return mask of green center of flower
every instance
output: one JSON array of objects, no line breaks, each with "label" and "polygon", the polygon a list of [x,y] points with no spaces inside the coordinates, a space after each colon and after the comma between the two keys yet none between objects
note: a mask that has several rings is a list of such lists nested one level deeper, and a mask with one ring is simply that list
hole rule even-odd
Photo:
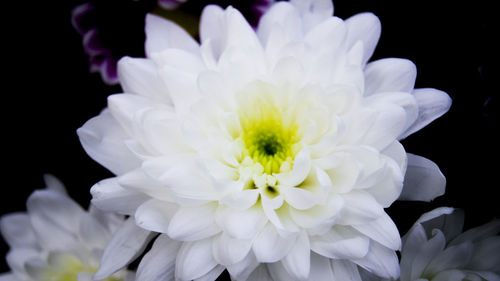
[{"label": "green center of flower", "polygon": [[264,96],[258,96],[249,104],[245,105],[245,109],[240,112],[239,116],[243,134],[241,135],[244,145],[244,156],[252,159],[254,163],[260,164],[263,169],[263,173],[270,174],[287,171],[291,168],[292,162],[297,151],[297,126],[292,122],[284,117],[281,109],[275,104],[271,98]]},{"label": "green center of flower", "polygon": [[[79,272],[86,272],[90,274],[94,274],[98,268],[86,266],[76,257],[72,255],[68,254],[62,254],[64,255],[59,255],[54,258],[49,256],[49,267],[43,270],[37,279],[41,281],[77,281]],[[114,276],[111,276],[101,281],[123,281],[122,279]]]}]

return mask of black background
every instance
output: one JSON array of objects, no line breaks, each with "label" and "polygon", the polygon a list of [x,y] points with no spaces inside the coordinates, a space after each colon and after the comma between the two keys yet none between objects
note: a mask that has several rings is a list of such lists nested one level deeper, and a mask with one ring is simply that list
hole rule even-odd
[{"label": "black background", "polygon": [[[500,187],[497,180],[499,172],[498,157],[499,153],[498,122],[498,79],[497,60],[499,29],[494,17],[493,1],[473,1],[460,4],[456,1],[373,1],[339,0],[335,2],[335,15],[346,18],[360,12],[371,11],[379,17],[382,23],[382,35],[373,58],[394,57],[408,58],[416,64],[418,72],[416,88],[432,87],[447,91],[453,100],[452,110],[403,142],[407,151],[429,158],[438,164],[447,178],[446,194],[430,203],[414,202],[397,202],[388,210],[403,235],[421,213],[439,206],[450,206],[464,209],[466,214],[466,228],[481,225],[500,215],[497,191]],[[34,1],[30,3],[17,0],[15,6],[2,6],[4,14],[2,29],[2,96],[1,111],[2,169],[0,196],[0,214],[25,210],[25,200],[33,190],[44,187],[42,176],[46,173],[54,174],[65,183],[71,196],[86,208],[90,200],[89,188],[98,181],[113,175],[88,157],[80,146],[75,130],[106,106],[106,96],[120,91],[119,86],[111,87],[103,85],[98,74],[89,74],[87,59],[84,55],[80,37],[70,24],[70,12],[78,1]],[[2,256],[9,250],[3,239],[0,243]],[[0,257],[1,273],[9,269]]]}]

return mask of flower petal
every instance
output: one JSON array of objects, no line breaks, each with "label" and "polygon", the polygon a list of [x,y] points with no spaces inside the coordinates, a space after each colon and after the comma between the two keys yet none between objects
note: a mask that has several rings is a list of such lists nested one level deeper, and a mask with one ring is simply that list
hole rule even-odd
[{"label": "flower petal", "polygon": [[105,179],[95,184],[90,191],[92,195],[92,204],[104,211],[116,212],[122,214],[130,215],[134,213],[137,208],[149,198],[148,196],[129,190],[124,189],[118,182],[117,178],[108,178],[110,179]]},{"label": "flower petal", "polygon": [[30,218],[32,226],[40,244],[50,250],[62,250],[74,248],[77,244],[77,239],[76,233],[79,228],[80,221],[85,214],[84,210],[75,202],[68,197],[58,192],[50,190],[37,190],[31,194],[27,201],[27,206],[28,214]]},{"label": "flower petal", "polygon": [[397,256],[395,251],[387,248],[376,242],[371,241],[369,250],[367,254],[364,258],[360,259],[353,260],[355,263],[373,273],[383,278],[390,279],[396,279],[400,274],[400,269]]},{"label": "flower petal", "polygon": [[175,263],[177,254],[181,246],[182,242],[176,241],[169,238],[165,235],[160,235],[155,241],[152,247],[142,259],[137,269],[136,280],[152,281],[173,280],[174,278]]},{"label": "flower petal", "polygon": [[152,54],[168,48],[176,48],[186,50],[195,53],[199,52],[199,45],[184,29],[172,22],[164,18],[150,14],[146,15],[146,22],[145,26],[146,38],[145,49],[148,57]]},{"label": "flower petal", "polygon": [[326,233],[320,236],[311,237],[311,250],[325,257],[337,259],[358,259],[366,256],[370,245],[370,240],[365,236],[350,227],[345,227],[338,225],[333,227]]},{"label": "flower petal", "polygon": [[97,280],[103,279],[108,277],[117,271],[125,267],[142,253],[150,240],[156,235],[156,234],[136,226],[134,218],[130,218],[123,222],[119,229],[114,234],[103,253],[98,271],[94,275],[94,279]]},{"label": "flower petal", "polygon": [[218,207],[217,216],[217,221],[219,225],[223,228],[224,232],[233,237],[241,239],[250,239],[254,237],[265,225],[268,221],[264,213],[260,208],[260,206],[255,206],[245,210],[240,211],[229,208]]},{"label": "flower petal", "polygon": [[401,240],[399,232],[396,225],[386,213],[383,213],[380,217],[373,221],[366,223],[352,226],[358,231],[376,241],[386,247],[393,250],[399,250],[401,247]]},{"label": "flower petal", "polygon": [[414,95],[419,107],[419,112],[417,120],[398,138],[403,139],[424,127],[447,112],[451,106],[452,101],[448,94],[442,91],[434,89],[428,88],[423,89],[417,89],[413,91],[413,95]]},{"label": "flower petal", "polygon": [[445,193],[446,179],[436,164],[428,159],[414,154],[408,153],[408,164],[403,187],[403,190],[398,200],[423,201],[428,202],[439,196],[443,195]]},{"label": "flower petal", "polygon": [[359,273],[358,268],[355,264],[349,261],[345,260],[339,260],[334,259],[330,260],[333,272],[334,278],[333,280],[359,281],[363,281],[362,280]]},{"label": "flower petal", "polygon": [[365,81],[366,83],[365,96],[383,92],[402,92],[411,93],[413,89],[416,77],[416,66],[410,61],[405,59],[391,58],[386,58],[369,63],[366,67],[365,72]]},{"label": "flower petal", "polygon": [[213,246],[213,255],[216,261],[220,264],[226,266],[231,265],[237,263],[241,261],[247,256],[251,249],[252,245],[252,240],[248,239],[248,240],[239,239],[231,237],[225,233],[222,233],[215,238],[214,237]]},{"label": "flower petal", "polygon": [[[251,280],[250,275],[254,276],[259,274],[259,269],[256,270],[256,268],[264,267],[258,262],[253,252],[249,252],[246,257],[245,257],[240,261],[231,265],[227,265],[227,269],[230,274],[231,278],[238,281],[241,280]],[[256,280],[268,280],[266,279],[261,279],[257,278]]]},{"label": "flower petal", "polygon": [[373,53],[378,42],[381,32],[381,24],[379,19],[374,14],[370,13],[363,13],[352,16],[345,21],[347,29],[347,45],[350,49],[359,39],[363,44],[363,64],[367,62]]},{"label": "flower petal", "polygon": [[281,262],[286,271],[292,276],[294,280],[308,280],[310,269],[310,248],[308,234],[303,230],[296,239],[295,244]]},{"label": "flower petal", "polygon": [[172,239],[184,241],[192,241],[204,239],[220,232],[220,229],[215,222],[215,216],[216,204],[207,204],[202,206],[192,207],[182,207],[174,214],[169,223],[167,233]]},{"label": "flower petal", "polygon": [[80,128],[77,131],[80,141],[87,154],[93,159],[114,173],[119,175],[134,169],[140,165],[139,159],[131,152],[123,141],[128,138],[125,132],[113,117],[108,110],[104,110],[101,114],[89,120]]},{"label": "flower petal", "polygon": [[[311,255],[309,280],[322,281],[329,281],[336,280],[330,263],[330,259],[312,252]],[[338,280],[343,280],[342,278]]]},{"label": "flower petal", "polygon": [[121,86],[125,93],[135,94],[151,98],[162,102],[168,104],[172,103],[170,99],[168,91],[158,73],[158,71],[153,61],[147,59],[137,58],[132,58],[125,56],[118,61],[118,74]]},{"label": "flower petal", "polygon": [[264,262],[268,263],[272,262],[276,262],[282,259],[289,252],[293,245],[295,239],[288,239],[281,237],[275,228],[273,224],[269,223],[262,230],[255,238],[254,243],[252,247],[254,253],[256,257],[259,262]]},{"label": "flower petal", "polygon": [[137,226],[152,231],[162,233],[168,233],[168,228],[174,214],[178,208],[175,204],[163,201],[156,199],[150,199],[138,207],[135,213],[135,218]]},{"label": "flower petal", "polygon": [[208,273],[218,265],[212,255],[212,238],[192,242],[184,242],[181,247],[177,255],[177,259],[175,269],[175,278],[183,281],[192,280],[203,276]]},{"label": "flower petal", "polygon": [[2,236],[10,247],[11,248],[18,248],[22,247],[29,248],[36,248],[38,244],[28,215],[24,213],[14,213],[10,214],[4,215],[0,218],[0,228]]}]

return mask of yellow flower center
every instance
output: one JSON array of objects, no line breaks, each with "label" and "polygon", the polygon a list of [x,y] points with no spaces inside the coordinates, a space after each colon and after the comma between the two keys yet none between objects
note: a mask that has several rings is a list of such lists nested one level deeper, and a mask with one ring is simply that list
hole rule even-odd
[{"label": "yellow flower center", "polygon": [[292,165],[294,157],[297,152],[298,131],[296,123],[284,117],[284,112],[276,104],[271,95],[260,94],[253,97],[239,112],[239,117],[242,130],[242,138],[244,146],[244,157],[250,157],[254,163],[260,164],[263,168],[263,173],[270,174],[289,171]]},{"label": "yellow flower center", "polygon": [[[49,261],[50,266],[44,270],[41,276],[41,281],[78,281],[78,273],[83,272],[87,272],[92,274],[96,272],[98,268],[86,266],[76,257],[72,255],[66,254],[62,258],[55,261]],[[111,276],[101,281],[123,281],[122,279],[114,276]]]}]

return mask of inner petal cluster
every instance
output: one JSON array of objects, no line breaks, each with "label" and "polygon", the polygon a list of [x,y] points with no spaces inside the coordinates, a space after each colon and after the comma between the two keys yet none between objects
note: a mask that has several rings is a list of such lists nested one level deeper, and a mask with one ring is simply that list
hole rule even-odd
[{"label": "inner petal cluster", "polygon": [[272,98],[261,95],[254,98],[250,104],[246,104],[239,113],[239,117],[242,130],[241,138],[244,146],[243,153],[244,158],[251,158],[255,164],[261,165],[263,169],[263,173],[270,175],[276,173],[289,171],[293,163],[294,156],[297,152],[297,144],[298,140],[297,127],[294,123],[284,117],[280,108],[273,102]]}]

